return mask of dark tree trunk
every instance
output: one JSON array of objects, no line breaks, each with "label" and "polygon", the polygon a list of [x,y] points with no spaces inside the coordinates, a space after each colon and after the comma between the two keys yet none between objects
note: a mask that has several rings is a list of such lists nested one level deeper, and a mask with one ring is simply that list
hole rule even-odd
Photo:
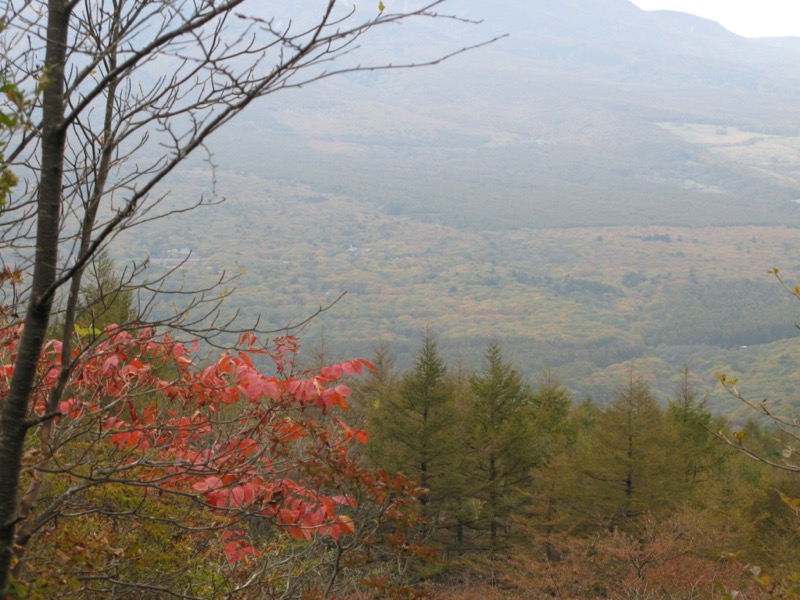
[{"label": "dark tree trunk", "polygon": [[18,491],[25,437],[28,427],[26,421],[35,380],[38,361],[44,342],[49,323],[56,277],[65,138],[63,123],[64,107],[64,69],[70,11],[65,0],[49,0],[45,78],[46,82],[42,96],[41,169],[38,196],[36,255],[29,304],[7,399],[2,408],[0,419],[0,597],[6,597],[17,519]]},{"label": "dark tree trunk", "polygon": [[496,460],[493,453],[490,457],[490,472],[489,474],[490,498],[489,502],[490,506],[490,541],[491,557],[495,556],[497,549],[498,527],[497,528],[498,512],[498,499],[496,487],[497,472],[496,471]]}]

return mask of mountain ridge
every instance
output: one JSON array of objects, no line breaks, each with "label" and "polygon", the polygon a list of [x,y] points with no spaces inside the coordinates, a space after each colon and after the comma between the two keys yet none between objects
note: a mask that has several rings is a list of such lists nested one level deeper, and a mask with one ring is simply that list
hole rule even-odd
[{"label": "mountain ridge", "polygon": [[[503,2],[491,5],[465,0],[453,3],[454,11],[485,22],[479,26],[454,29],[458,24],[427,22],[421,27],[397,27],[379,39],[375,59],[401,48],[400,57],[431,56],[506,32],[510,36],[484,48],[458,56],[432,69],[362,73],[323,83],[256,107],[241,125],[235,125],[216,146],[221,168],[264,174],[263,165],[268,163],[271,176],[372,200],[385,208],[430,219],[432,205],[437,216],[453,224],[482,226],[505,213],[507,225],[546,226],[634,224],[631,214],[650,215],[637,223],[701,224],[719,220],[718,213],[726,213],[723,223],[800,224],[793,198],[800,197],[800,181],[779,156],[765,154],[754,167],[716,151],[724,142],[690,143],[660,124],[697,123],[752,132],[756,135],[794,136],[800,134],[800,76],[790,57],[797,53],[761,41],[742,38],[703,18],[667,11],[645,12],[626,0]],[[571,206],[578,220],[555,216],[547,205],[559,201]],[[491,199],[490,215],[477,207],[481,197]],[[746,210],[753,193],[765,209]],[[247,148],[245,161],[236,154],[238,148]],[[578,196],[588,189],[590,206]],[[698,190],[717,190],[712,196]]]}]

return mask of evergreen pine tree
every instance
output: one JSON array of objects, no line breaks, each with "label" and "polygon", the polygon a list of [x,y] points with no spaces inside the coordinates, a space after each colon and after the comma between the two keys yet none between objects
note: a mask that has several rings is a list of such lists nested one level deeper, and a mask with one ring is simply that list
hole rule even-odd
[{"label": "evergreen pine tree", "polygon": [[578,458],[578,466],[583,474],[585,496],[584,501],[587,512],[592,514],[597,523],[609,527],[633,528],[637,517],[646,512],[657,511],[667,506],[674,497],[673,488],[682,466],[675,463],[670,453],[674,439],[665,424],[662,412],[648,386],[637,376],[632,373],[628,385],[618,391],[616,400],[602,411],[582,453]]},{"label": "evergreen pine tree", "polygon": [[[371,424],[374,414],[380,411],[382,405],[389,403],[391,398],[397,395],[399,390],[400,375],[395,367],[388,342],[381,340],[374,349],[372,357],[370,361],[374,369],[365,371],[363,375],[354,379],[350,384],[351,391],[350,406],[350,422],[360,427],[365,427],[372,434]],[[366,452],[371,455],[373,447],[379,447],[379,443],[368,443]]]},{"label": "evergreen pine tree", "polygon": [[535,396],[516,369],[503,360],[499,346],[491,344],[485,354],[486,364],[482,372],[470,378],[472,401],[469,417],[468,443],[470,466],[467,483],[474,510],[470,525],[478,534],[478,544],[487,546],[493,556],[511,534],[511,517],[525,501],[525,493],[532,481],[532,468],[542,461],[541,449],[537,448]]},{"label": "evergreen pine tree", "polygon": [[541,457],[541,463],[533,472],[532,488],[528,503],[523,512],[525,529],[529,534],[523,543],[526,548],[539,547],[548,560],[554,560],[558,557],[552,542],[554,536],[564,525],[569,516],[568,510],[569,480],[564,470],[570,466],[569,459],[577,438],[578,430],[576,423],[568,418],[572,401],[570,392],[548,371],[541,377],[538,388],[534,393],[534,404],[536,408],[536,427],[535,446]]},{"label": "evergreen pine tree", "polygon": [[120,276],[115,271],[113,261],[105,251],[97,255],[95,259],[89,263],[85,271],[80,293],[80,300],[77,319],[80,326],[93,331],[101,331],[110,324],[125,325],[135,317],[132,291],[124,286]]},{"label": "evergreen pine tree", "polygon": [[452,389],[446,378],[447,368],[438,352],[436,340],[427,331],[412,370],[403,376],[395,393],[385,393],[373,407],[369,428],[373,435],[371,456],[378,465],[390,471],[397,471],[419,482],[428,491],[421,499],[424,513],[435,526],[443,502],[454,495],[454,480],[458,474],[453,462],[458,458],[458,423],[454,417]]},{"label": "evergreen pine tree", "polygon": [[692,380],[692,373],[685,366],[679,379],[675,384],[673,396],[665,412],[666,424],[673,429],[672,455],[674,463],[679,466],[679,480],[675,481],[673,488],[677,491],[682,490],[687,497],[694,497],[702,504],[708,492],[704,484],[716,478],[722,466],[730,457],[729,449],[720,443],[708,430],[716,431],[724,427],[724,421],[715,420],[706,406],[707,396],[700,394]]}]

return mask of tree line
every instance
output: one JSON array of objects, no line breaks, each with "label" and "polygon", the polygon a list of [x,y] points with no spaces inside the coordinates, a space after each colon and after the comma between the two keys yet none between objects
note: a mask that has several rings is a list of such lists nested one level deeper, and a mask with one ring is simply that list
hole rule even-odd
[{"label": "tree line", "polygon": [[788,440],[754,421],[736,425],[709,412],[688,368],[678,375],[668,406],[660,406],[648,384],[632,370],[608,403],[574,399],[552,373],[545,373],[534,387],[504,357],[498,343],[487,346],[482,369],[474,372],[447,369],[431,333],[425,333],[413,367],[402,373],[393,368],[388,345],[379,345],[372,360],[376,368],[354,385],[353,404],[371,436],[363,451],[374,466],[400,473],[421,483],[420,510],[426,522],[416,534],[439,550],[439,560],[419,566],[412,579],[435,586],[436,594],[469,597],[650,598],[727,598],[737,590],[748,590],[748,597],[764,597],[778,589],[789,590],[796,571],[798,522],[786,498],[799,491],[797,483],[750,460],[717,437],[739,440],[761,456],[779,456]]}]

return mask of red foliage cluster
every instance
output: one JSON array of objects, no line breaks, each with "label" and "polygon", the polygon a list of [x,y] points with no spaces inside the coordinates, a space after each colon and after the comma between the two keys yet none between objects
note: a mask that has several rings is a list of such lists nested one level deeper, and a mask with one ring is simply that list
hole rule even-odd
[{"label": "red foliage cluster", "polygon": [[[299,540],[325,535],[334,540],[356,533],[359,503],[374,504],[383,522],[407,519],[405,509],[419,495],[416,485],[402,478],[364,469],[353,456],[352,444],[366,442],[367,434],[331,414],[334,410],[346,411],[349,389],[340,380],[346,375],[356,375],[373,367],[365,360],[348,361],[313,372],[294,374],[297,343],[293,337],[277,338],[273,352],[263,349],[252,334],[243,335],[237,350],[226,352],[210,365],[199,367],[191,357],[195,349],[150,329],[126,331],[111,326],[100,343],[74,349],[75,366],[56,415],[45,415],[45,407],[62,369],[60,341],[49,341],[40,359],[41,378],[30,409],[32,419],[54,419],[59,428],[91,421],[93,431],[108,446],[101,477],[167,492],[194,496],[218,516],[226,553],[232,564],[260,554],[237,523],[253,517],[267,520]],[[21,327],[2,330],[0,341],[0,403],[7,396]],[[266,375],[253,365],[259,355],[274,362],[276,375]]]}]

